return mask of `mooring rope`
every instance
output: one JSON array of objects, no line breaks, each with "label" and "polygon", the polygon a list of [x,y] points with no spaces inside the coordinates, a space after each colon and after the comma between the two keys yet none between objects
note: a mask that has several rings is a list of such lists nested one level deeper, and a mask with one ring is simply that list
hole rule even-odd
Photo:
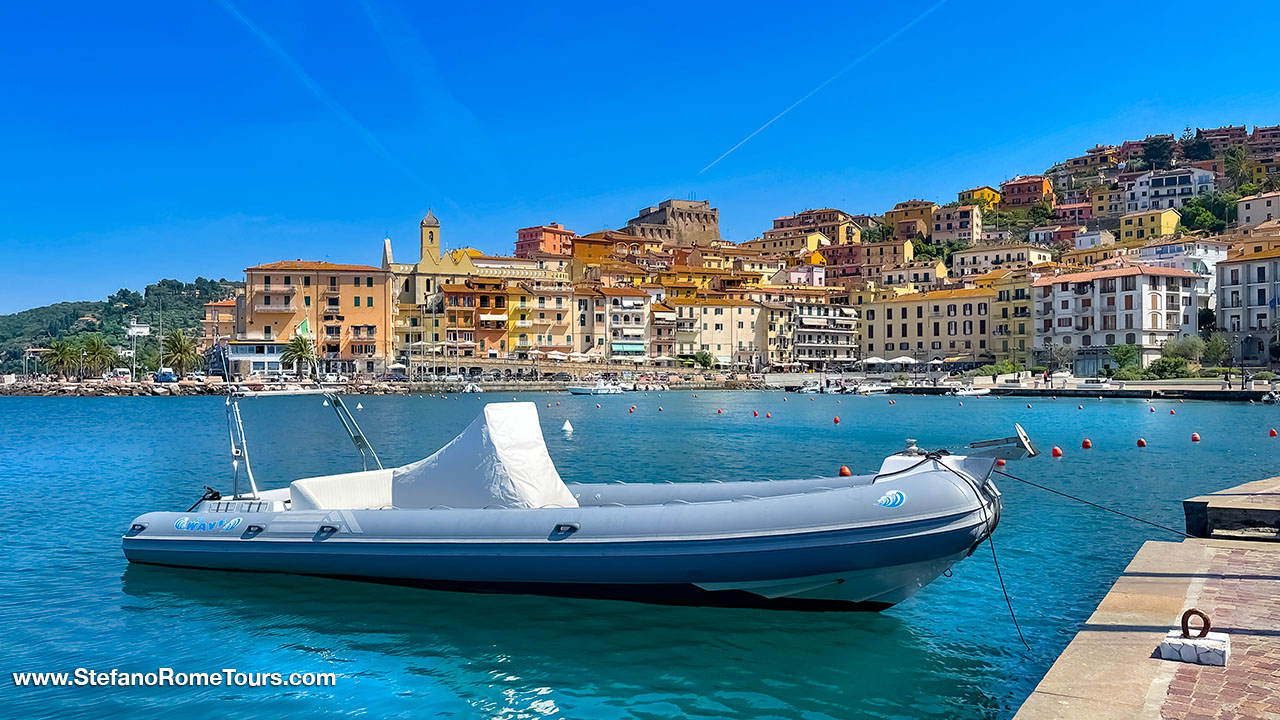
[{"label": "mooring rope", "polygon": [[1185,532],[1116,510],[1105,506],[1037,483],[1020,478],[999,470],[992,471],[1000,475],[1090,506],[1145,524],[1149,525],[1186,538],[1194,537]]}]

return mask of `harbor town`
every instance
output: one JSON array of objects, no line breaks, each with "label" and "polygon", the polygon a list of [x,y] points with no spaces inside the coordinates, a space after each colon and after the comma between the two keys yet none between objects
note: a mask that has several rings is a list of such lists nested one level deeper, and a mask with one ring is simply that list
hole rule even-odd
[{"label": "harbor town", "polygon": [[[227,297],[206,301],[195,353],[160,356],[160,364],[223,381],[323,380],[368,387],[387,383],[565,381],[603,376],[630,381],[755,381],[790,387],[801,381],[773,376],[791,373],[860,373],[903,386],[964,375],[992,378],[991,385],[1051,385],[1049,374],[1127,382],[1209,379],[1228,389],[1269,389],[1280,347],[1276,301],[1280,280],[1280,126],[1237,125],[1095,145],[1036,174],[962,190],[944,204],[910,198],[875,214],[824,207],[776,217],[757,237],[736,242],[721,235],[719,210],[708,201],[666,199],[612,228],[585,233],[554,222],[517,229],[512,254],[485,254],[455,236],[433,210],[426,213],[410,241],[352,242],[350,263],[267,258],[244,269],[244,280]],[[88,368],[76,355],[33,345],[22,352],[22,374],[77,379],[144,380],[112,370],[124,360],[97,360]]]}]

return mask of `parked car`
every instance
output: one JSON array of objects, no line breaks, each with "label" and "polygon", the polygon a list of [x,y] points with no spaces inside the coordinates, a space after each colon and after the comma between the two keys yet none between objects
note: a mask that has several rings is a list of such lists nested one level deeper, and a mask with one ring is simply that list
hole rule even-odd
[{"label": "parked car", "polygon": [[566,372],[558,372],[553,375],[551,379],[555,381],[567,382],[573,380],[570,374]]},{"label": "parked car", "polygon": [[383,375],[378,378],[380,381],[387,382],[408,382],[409,378],[408,375],[402,372],[391,372]]},{"label": "parked car", "polygon": [[450,373],[444,377],[444,382],[464,382],[464,376],[460,374],[456,373]]},{"label": "parked car", "polygon": [[187,378],[191,380],[199,381],[204,382],[207,378],[206,372],[198,371],[195,371],[188,373]]},{"label": "parked car", "polygon": [[336,373],[327,373],[322,376],[321,381],[325,383],[344,383],[348,382],[348,378],[342,374]]},{"label": "parked car", "polygon": [[162,367],[155,376],[155,381],[161,383],[174,383],[178,382],[179,378],[172,368]]}]

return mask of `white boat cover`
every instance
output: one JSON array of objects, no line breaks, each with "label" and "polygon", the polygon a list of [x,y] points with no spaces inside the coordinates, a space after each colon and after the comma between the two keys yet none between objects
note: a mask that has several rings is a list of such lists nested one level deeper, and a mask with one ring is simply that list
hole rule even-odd
[{"label": "white boat cover", "polygon": [[488,403],[479,417],[457,437],[430,457],[395,469],[392,474],[392,501],[396,508],[428,508],[438,506],[457,508],[476,508],[496,506],[516,508],[577,507],[578,503],[560,477],[546,449],[535,404],[531,402]]}]

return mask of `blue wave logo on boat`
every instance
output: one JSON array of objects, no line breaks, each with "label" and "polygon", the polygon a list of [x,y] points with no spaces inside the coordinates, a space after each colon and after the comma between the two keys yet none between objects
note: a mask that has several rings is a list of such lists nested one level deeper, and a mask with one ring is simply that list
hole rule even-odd
[{"label": "blue wave logo on boat", "polygon": [[877,500],[876,504],[882,507],[889,508],[898,508],[905,504],[907,497],[904,492],[898,490],[894,490],[886,493]]},{"label": "blue wave logo on boat", "polygon": [[185,531],[203,532],[232,531],[242,523],[242,517],[236,517],[229,520],[221,519],[214,521],[207,521],[201,515],[194,518],[184,516],[175,521],[174,526],[176,530]]}]

